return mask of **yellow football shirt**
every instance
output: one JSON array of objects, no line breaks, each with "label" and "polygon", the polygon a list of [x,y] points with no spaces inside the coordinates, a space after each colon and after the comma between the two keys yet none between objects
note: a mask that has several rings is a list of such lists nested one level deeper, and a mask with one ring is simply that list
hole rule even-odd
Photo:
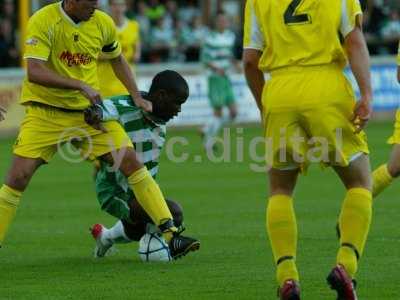
[{"label": "yellow football shirt", "polygon": [[331,0],[327,1],[313,0],[282,0],[278,1],[272,0],[247,0],[244,29],[244,48],[259,50],[263,52],[260,62],[260,69],[265,72],[288,66],[306,66],[336,63],[344,67],[347,60],[341,39],[346,36],[355,28],[358,15],[362,15],[360,4],[358,0]]},{"label": "yellow football shirt", "polygon": [[[30,18],[27,29],[26,51],[23,58],[34,58],[46,61],[47,66],[62,76],[78,79],[86,83],[95,89],[99,89],[97,74],[97,60],[101,53],[110,58],[118,57],[121,53],[121,47],[118,42],[114,22],[108,15],[98,9],[89,20],[76,24],[64,11],[60,2],[46,6],[39,10]],[[32,102],[39,102],[53,106],[62,108],[80,110],[86,108],[90,103],[78,90],[51,88],[30,82],[25,78],[22,89],[21,103]]]},{"label": "yellow football shirt", "polygon": [[[135,21],[126,19],[125,23],[121,27],[117,27],[117,34],[118,40],[121,45],[122,49],[122,53],[128,62],[133,62],[136,52],[136,44],[140,42],[140,37],[139,24]],[[101,96],[106,97],[124,94],[128,94],[128,92],[124,86],[115,75],[112,68],[111,64],[107,61],[101,60],[98,65],[98,75],[100,86]]]}]

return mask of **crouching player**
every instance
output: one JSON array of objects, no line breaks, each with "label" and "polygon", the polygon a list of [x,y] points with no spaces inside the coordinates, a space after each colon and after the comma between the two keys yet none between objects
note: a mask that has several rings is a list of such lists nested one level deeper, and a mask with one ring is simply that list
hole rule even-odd
[{"label": "crouching player", "polygon": [[[117,96],[104,100],[102,104],[92,106],[85,111],[85,119],[88,124],[100,128],[103,121],[116,120],[120,122],[135,146],[136,153],[154,178],[157,174],[160,154],[165,141],[165,124],[180,112],[181,106],[188,98],[189,90],[186,81],[176,72],[167,70],[155,75],[148,93],[141,93],[144,98],[152,102],[153,108],[153,113],[146,113],[136,106],[129,95]],[[96,241],[95,257],[104,257],[109,249],[116,243],[128,243],[132,241],[138,241],[146,231],[146,227],[153,222],[137,201],[133,191],[129,188],[126,177],[117,169],[102,161],[98,165],[95,177],[97,197],[102,209],[113,216],[119,219],[115,225],[109,229],[100,224],[93,225],[91,232]],[[185,255],[189,252],[199,250],[200,242],[195,239],[181,236],[181,239],[172,239],[169,245],[171,256],[175,259]],[[173,221],[176,227],[181,228],[176,235],[182,232],[183,215],[180,205],[168,199],[167,204],[173,216]],[[181,245],[176,245],[175,241]],[[181,243],[186,243],[183,247]]]}]

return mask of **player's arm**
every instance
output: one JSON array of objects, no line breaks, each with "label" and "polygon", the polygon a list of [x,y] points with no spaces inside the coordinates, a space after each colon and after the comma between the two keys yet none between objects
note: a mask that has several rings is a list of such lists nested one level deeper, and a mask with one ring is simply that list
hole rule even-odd
[{"label": "player's arm", "polygon": [[25,43],[25,50],[24,57],[27,61],[27,78],[30,82],[48,87],[78,90],[89,99],[93,103],[100,101],[100,94],[89,86],[83,82],[75,79],[65,77],[50,69],[47,65],[48,60],[53,47],[52,28],[48,23],[46,16],[39,13],[37,13],[30,18],[27,28],[27,37]]},{"label": "player's arm", "polygon": [[100,104],[96,104],[89,107],[84,111],[84,118],[86,123],[96,129],[100,130],[105,131],[102,122],[112,121],[112,120],[120,122],[123,114],[130,113],[138,112],[139,109],[131,103],[125,99],[121,100],[117,98],[112,99],[107,99],[103,100]]},{"label": "player's arm", "polygon": [[117,78],[121,81],[128,91],[137,106],[141,108],[146,111],[151,112],[152,110],[152,103],[149,101],[143,99],[139,91],[131,69],[129,65],[123,55],[120,55],[110,60],[112,67]]},{"label": "player's arm", "polygon": [[109,59],[116,77],[118,78],[128,91],[137,106],[148,112],[152,112],[152,103],[142,98],[137,86],[133,73],[129,65],[126,60],[122,55],[121,45],[118,41],[116,29],[115,24],[111,17],[110,17],[105,14],[104,13],[102,23],[104,35],[102,51],[103,57],[107,58]]},{"label": "player's arm", "polygon": [[27,58],[27,78],[30,82],[44,86],[48,87],[64,89],[68,89],[77,90],[81,92],[86,98],[90,100],[92,104],[97,103],[101,101],[101,97],[99,92],[95,90],[88,85],[82,81],[76,79],[65,77],[61,75],[47,67],[46,61],[39,59],[31,58]]},{"label": "player's arm", "polygon": [[257,105],[262,113],[262,93],[265,83],[264,74],[259,68],[259,63],[265,47],[265,43],[261,25],[257,16],[253,0],[248,0],[246,3],[245,13],[244,34],[243,49],[244,47],[243,62],[244,71],[247,83],[256,101]]},{"label": "player's arm", "polygon": [[256,101],[256,103],[260,111],[262,111],[262,94],[263,88],[265,84],[264,74],[260,70],[258,66],[262,54],[259,50],[253,49],[245,49],[243,55],[243,64],[245,76],[248,85]]},{"label": "player's arm", "polygon": [[[364,36],[362,30],[362,17],[361,10],[357,4],[353,4],[353,9],[350,9],[350,13],[349,16],[344,16],[341,28],[341,32],[344,37],[344,43],[351,69],[356,79],[360,91],[361,97],[354,111],[354,117],[353,122],[356,128],[356,132],[360,131],[364,128],[371,116],[372,110],[371,102],[373,97],[370,68],[370,57]],[[351,0],[350,4],[355,3]]]}]

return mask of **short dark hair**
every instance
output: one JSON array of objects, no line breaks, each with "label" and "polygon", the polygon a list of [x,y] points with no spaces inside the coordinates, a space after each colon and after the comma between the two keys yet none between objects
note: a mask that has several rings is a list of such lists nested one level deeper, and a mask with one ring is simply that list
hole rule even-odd
[{"label": "short dark hair", "polygon": [[186,100],[189,95],[189,89],[188,85],[186,81],[178,72],[170,70],[166,70],[159,73],[153,78],[151,86],[148,94],[152,94],[157,91],[161,89],[167,91],[167,93],[171,94],[175,97],[180,100]]}]

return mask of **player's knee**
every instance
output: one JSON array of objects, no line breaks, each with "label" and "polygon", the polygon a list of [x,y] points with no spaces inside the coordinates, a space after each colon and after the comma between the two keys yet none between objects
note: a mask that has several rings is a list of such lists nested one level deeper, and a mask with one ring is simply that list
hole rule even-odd
[{"label": "player's knee", "polygon": [[135,152],[132,148],[128,148],[125,152],[120,164],[119,168],[124,175],[128,177],[130,176],[136,171],[142,168],[143,168],[143,164],[139,161]]},{"label": "player's knee", "polygon": [[25,170],[20,170],[16,172],[10,172],[7,177],[6,182],[7,185],[17,190],[22,191],[27,187],[32,176],[31,172],[29,172]]},{"label": "player's knee", "polygon": [[178,227],[182,225],[183,223],[183,210],[181,206],[178,203],[171,200],[166,200],[168,206],[171,213],[172,214],[175,226]]},{"label": "player's knee", "polygon": [[400,176],[400,162],[394,162],[396,163],[392,163],[388,164],[388,170],[390,175],[394,178],[396,178]]}]

